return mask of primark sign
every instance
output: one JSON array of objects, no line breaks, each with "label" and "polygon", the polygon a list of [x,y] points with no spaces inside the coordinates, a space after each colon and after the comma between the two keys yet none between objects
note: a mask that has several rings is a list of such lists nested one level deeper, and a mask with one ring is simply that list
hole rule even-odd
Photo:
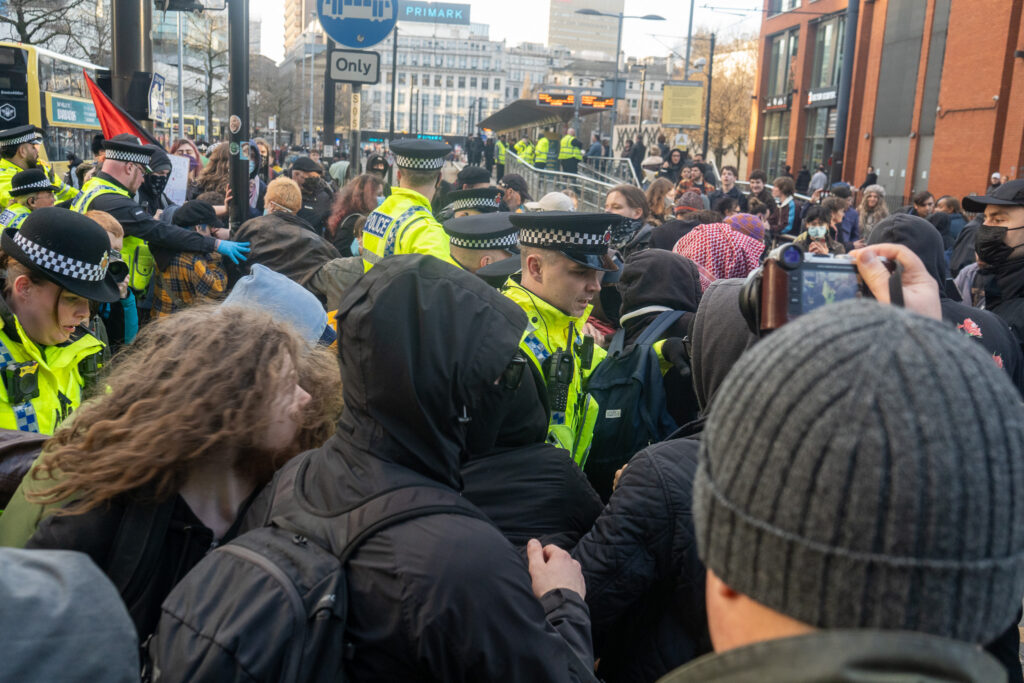
[{"label": "primark sign", "polygon": [[398,20],[431,23],[468,25],[470,21],[470,5],[462,4],[431,2],[425,2],[417,0],[403,0],[399,3]]}]

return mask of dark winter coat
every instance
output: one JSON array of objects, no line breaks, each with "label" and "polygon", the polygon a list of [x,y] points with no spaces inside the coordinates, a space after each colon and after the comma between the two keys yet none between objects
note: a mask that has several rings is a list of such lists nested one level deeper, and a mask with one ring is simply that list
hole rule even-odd
[{"label": "dark winter coat", "polygon": [[323,237],[319,236],[301,216],[282,212],[275,212],[248,220],[233,232],[232,239],[250,244],[250,253],[241,268],[247,272],[251,264],[261,264],[285,276],[305,287],[320,268],[329,261],[341,257],[337,249]]},{"label": "dark winter coat", "polygon": [[[572,553],[581,564],[588,585],[587,598],[593,625],[595,647],[600,658],[599,675],[610,683],[622,681],[651,681],[686,662],[711,650],[704,605],[704,568],[698,557],[692,517],[692,485],[697,465],[698,440],[680,435],[698,435],[701,427],[700,421],[679,429],[676,437],[646,448],[631,459],[604,512]],[[729,370],[754,339],[740,313],[737,300],[743,279],[715,280],[704,294],[692,327],[694,384],[700,404],[705,410]]]},{"label": "dark winter coat", "polygon": [[721,189],[717,189],[711,192],[708,197],[712,210],[715,210],[716,203],[723,198],[728,197],[736,199],[739,204],[741,213],[746,213],[748,208],[748,201],[746,196],[740,190],[738,186],[735,185],[727,192]]},{"label": "dark winter coat", "polygon": [[906,214],[896,214],[881,221],[870,234],[868,244],[875,244],[885,242],[903,244],[920,257],[929,273],[939,285],[940,302],[944,321],[955,326],[963,333],[977,340],[993,357],[994,361],[1003,367],[1019,390],[1024,394],[1024,360],[1018,343],[1008,326],[998,315],[989,310],[981,310],[951,299],[947,292],[954,288],[948,287],[948,272],[946,268],[942,239],[929,221]]},{"label": "dark winter coat", "polygon": [[925,683],[945,683],[949,681],[968,683],[992,683],[1005,680],[1004,673],[994,659],[971,644],[921,633],[862,629],[858,630],[824,630],[800,636],[763,641],[705,657],[673,672],[663,679],[663,683],[742,683],[750,681],[786,681],[790,683],[820,682],[849,683],[872,680],[904,680]]},{"label": "dark winter coat", "polygon": [[977,233],[982,221],[977,217],[966,223],[958,234],[954,243],[949,263],[950,271],[954,278],[965,267],[976,262],[975,243]]},{"label": "dark winter coat", "polygon": [[325,181],[321,180],[315,192],[307,192],[306,188],[302,187],[302,206],[297,213],[299,217],[308,223],[318,235],[322,235],[331,212],[333,203],[333,194]]}]

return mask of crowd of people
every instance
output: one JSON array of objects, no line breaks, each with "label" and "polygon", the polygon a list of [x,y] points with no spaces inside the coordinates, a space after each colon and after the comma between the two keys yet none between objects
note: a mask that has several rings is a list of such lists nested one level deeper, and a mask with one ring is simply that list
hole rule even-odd
[{"label": "crowd of people", "polygon": [[[38,155],[40,131],[30,126],[0,131],[3,295],[0,305],[0,596],[0,633],[10,643],[0,677],[9,680],[196,681],[621,681],[1022,680],[1018,627],[1024,590],[1024,466],[1024,179],[961,198],[920,193],[891,215],[880,185],[820,184],[802,199],[793,178],[751,170],[745,192],[732,165],[717,171],[680,149],[662,149],[644,188],[625,183],[607,191],[602,211],[584,211],[571,187],[535,199],[523,175],[504,173],[505,137],[472,144],[470,162],[445,181],[446,143],[405,138],[361,164],[250,141],[248,196],[229,192],[229,150],[179,140],[167,151],[126,134],[97,142],[96,159],[60,180]],[[189,157],[188,200],[177,206],[165,196],[170,154]],[[585,156],[573,129],[540,137],[567,155],[568,168]],[[811,265],[824,261],[837,273],[804,309]],[[248,220],[228,227],[233,202],[244,202]],[[586,155],[609,157],[597,134]]]}]

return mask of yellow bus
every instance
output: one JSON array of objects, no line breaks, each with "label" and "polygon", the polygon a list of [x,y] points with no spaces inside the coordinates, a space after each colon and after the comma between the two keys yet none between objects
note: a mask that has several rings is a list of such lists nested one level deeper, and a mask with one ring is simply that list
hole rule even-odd
[{"label": "yellow bus", "polygon": [[95,134],[102,131],[82,73],[84,68],[94,80],[108,72],[106,68],[38,47],[17,42],[0,41],[0,130],[32,123],[45,131],[45,145],[40,154],[62,175],[67,169],[66,155],[71,151],[82,160],[91,159],[91,140]]}]

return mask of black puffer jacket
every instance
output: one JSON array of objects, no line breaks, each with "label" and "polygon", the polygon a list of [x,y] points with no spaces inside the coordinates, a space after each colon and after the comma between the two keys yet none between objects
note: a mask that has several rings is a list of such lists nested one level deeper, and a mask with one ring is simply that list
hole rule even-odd
[{"label": "black puffer jacket", "polygon": [[[600,659],[599,676],[610,683],[654,680],[686,662],[711,650],[704,605],[704,569],[698,557],[692,518],[692,483],[696,470],[700,422],[681,428],[676,437],[643,450],[631,459],[603,513],[572,553],[582,565],[587,584],[587,602],[591,610],[595,647]],[[742,279],[716,280],[704,294],[694,320],[692,362],[697,397],[704,411],[727,372],[755,338],[749,332],[737,305]]]}]

